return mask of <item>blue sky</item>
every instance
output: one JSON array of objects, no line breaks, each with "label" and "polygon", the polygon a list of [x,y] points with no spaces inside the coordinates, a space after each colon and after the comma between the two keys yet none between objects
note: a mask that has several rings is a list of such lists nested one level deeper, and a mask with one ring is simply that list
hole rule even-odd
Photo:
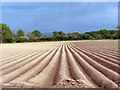
[{"label": "blue sky", "polygon": [[43,33],[57,31],[62,31],[66,33],[71,32],[78,32],[83,33],[89,31],[94,31],[102,29],[115,29],[115,28],[118,24],[118,3],[116,2],[4,2],[2,8],[2,23],[7,24],[13,32],[15,32],[19,29],[22,29],[25,33],[30,32],[31,32],[34,30],[38,30],[42,32]]}]

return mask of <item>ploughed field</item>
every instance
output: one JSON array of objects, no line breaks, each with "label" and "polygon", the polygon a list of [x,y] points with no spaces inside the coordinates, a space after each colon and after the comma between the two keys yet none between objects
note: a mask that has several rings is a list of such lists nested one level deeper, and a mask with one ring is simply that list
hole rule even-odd
[{"label": "ploughed field", "polygon": [[120,67],[119,64],[120,62],[118,58],[120,57],[118,53],[118,41],[116,40],[89,40],[83,41],[85,40],[81,41],[70,41],[52,42],[48,42],[28,43],[6,44],[2,44],[2,61],[0,62],[0,66],[2,66],[0,69],[1,74],[0,77],[2,80],[2,87],[5,88],[11,87],[14,88],[99,88],[97,87],[104,88],[117,88],[119,83],[118,78],[120,73],[118,69]]}]

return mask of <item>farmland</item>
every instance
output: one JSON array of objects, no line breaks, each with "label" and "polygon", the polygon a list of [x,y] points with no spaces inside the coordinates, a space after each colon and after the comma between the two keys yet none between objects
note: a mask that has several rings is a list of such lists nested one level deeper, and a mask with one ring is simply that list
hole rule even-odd
[{"label": "farmland", "polygon": [[104,88],[117,88],[119,83],[118,78],[118,77],[120,73],[118,69],[120,67],[118,64],[120,63],[118,57],[120,57],[118,53],[118,41],[116,40],[84,40],[80,41],[68,41],[48,42],[24,43],[3,44],[2,45],[2,60],[0,63],[1,69],[0,67],[0,72],[2,72],[2,75],[0,75],[0,78],[2,78],[2,87],[5,88],[9,87],[13,88],[17,87],[22,88],[27,88],[25,87],[32,88],[30,87],[37,88],[70,88],[99,88],[97,87]]}]

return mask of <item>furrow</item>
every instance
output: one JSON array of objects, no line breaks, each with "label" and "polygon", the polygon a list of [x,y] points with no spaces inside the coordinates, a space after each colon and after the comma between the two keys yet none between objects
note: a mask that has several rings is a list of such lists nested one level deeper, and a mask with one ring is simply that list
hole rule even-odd
[{"label": "furrow", "polygon": [[111,55],[115,57],[120,57],[118,54],[119,53],[114,53],[114,52],[103,49],[93,49],[99,52],[101,52],[110,56]]},{"label": "furrow", "polygon": [[[2,62],[6,62],[11,60],[12,59],[19,59],[21,56],[25,56],[25,54],[30,54],[28,52],[24,51],[20,52],[19,53],[19,54],[12,56],[11,56],[7,58],[2,59]],[[33,51],[32,52],[33,54]],[[36,52],[36,51],[35,50],[35,52]]]},{"label": "furrow", "polygon": [[[26,53],[22,53],[22,55],[16,55],[12,58],[4,61],[3,59],[1,63],[0,61],[0,65],[4,65],[14,61],[21,58],[26,57],[26,56],[37,52],[41,52],[39,51],[41,50],[29,53],[28,52]],[[43,51],[42,49],[41,51]]]},{"label": "furrow", "polygon": [[77,61],[68,48],[69,47],[66,47],[66,51],[68,59],[69,69],[70,67],[70,74],[72,78],[76,80],[79,79],[83,80],[89,84],[90,85],[94,87],[98,87],[93,83],[95,82],[92,82],[90,78],[88,76],[84,71]]},{"label": "furrow", "polygon": [[37,58],[32,60],[32,61],[27,64],[23,66],[18,69],[17,69],[14,71],[9,73],[9,74],[2,76],[3,80],[3,83],[7,83],[18,77],[26,72],[39,63],[41,63],[39,62],[43,59],[54,50],[52,49],[46,52],[42,55],[38,57]]},{"label": "furrow", "polygon": [[27,72],[22,75],[14,80],[10,82],[26,82],[30,79],[33,78],[37,75],[47,66],[51,59],[54,55],[56,52],[56,51],[59,47],[55,49],[47,56],[39,63],[34,67]]},{"label": "furrow", "polygon": [[118,69],[120,66],[118,66],[118,65],[105,60],[106,59],[104,59],[93,54],[85,51],[79,48],[76,48],[81,52],[82,52],[97,62],[106,67],[113,70],[114,71],[118,73]]},{"label": "furrow", "polygon": [[[46,53],[44,52],[40,54],[38,54],[28,58],[29,59],[23,60],[22,61],[22,62],[15,65],[11,67],[7,68],[3,70],[2,71],[2,75],[4,75],[12,72],[18,69],[18,68],[22,67],[27,64],[32,62],[33,60],[34,62],[34,58],[35,59],[44,53],[46,54],[48,52],[47,50]],[[52,48],[52,50],[53,50],[53,49]],[[51,50],[50,49],[50,51],[51,51]]]},{"label": "furrow", "polygon": [[[111,54],[104,53],[103,49],[102,51],[98,51],[95,49],[88,48],[84,48],[85,49],[90,51],[93,52],[103,55],[107,57],[109,57],[117,60],[118,62],[118,56],[115,56]],[[73,43],[72,46],[76,47]],[[83,46],[82,48],[83,50]]]},{"label": "furrow", "polygon": [[104,57],[109,57],[117,60],[118,62],[118,57],[111,55],[101,52],[99,52],[95,50],[87,49],[90,50],[92,52],[96,52],[96,53],[106,56]]},{"label": "furrow", "polygon": [[103,52],[103,53],[117,57],[120,57],[118,54],[118,53],[119,52],[115,53],[112,51],[111,51],[104,49],[94,49],[97,50],[99,52]]},{"label": "furrow", "polygon": [[113,63],[118,64],[119,64],[119,61],[109,57],[107,57],[103,55],[97,53],[93,51],[91,51],[87,49],[82,48],[82,50],[83,50],[89,53],[93,54],[102,58]]},{"label": "furrow", "polygon": [[79,63],[84,70],[86,72],[96,85],[98,85],[98,87],[107,88],[117,88],[118,86],[112,81],[107,78],[101,73],[94,68],[88,63],[78,54],[71,48],[69,47],[71,51],[76,58],[79,62]]},{"label": "furrow", "polygon": [[12,66],[12,67],[18,63],[22,63],[20,62],[24,63],[22,62],[25,61],[33,56],[35,56],[44,52],[46,51],[38,51],[40,52],[36,52],[32,54],[26,56],[16,60],[4,65],[3,63],[1,70],[7,69],[8,68]]},{"label": "furrow", "polygon": [[56,84],[61,81],[64,80],[71,80],[72,79],[70,75],[69,67],[68,66],[67,57],[65,49],[66,45],[63,45],[62,52],[60,59],[60,61],[57,72],[55,82],[54,84]]},{"label": "furrow", "polygon": [[43,88],[41,87],[47,87],[51,85],[53,85],[55,76],[56,74],[57,68],[59,63],[59,59],[61,54],[61,49],[63,48],[60,47],[53,58],[52,59],[50,63],[48,64],[46,68],[44,68],[44,69],[40,74],[33,78],[28,81],[28,83],[33,83],[39,85],[39,87]]},{"label": "furrow", "polygon": [[118,60],[108,57],[105,56],[101,54],[99,54],[95,52],[83,49],[84,50],[95,55],[100,57],[104,59],[113,63],[118,64],[120,63]]},{"label": "furrow", "polygon": [[[95,48],[94,46],[94,50],[97,50],[95,51],[106,53],[106,54],[115,56],[120,57],[118,54],[118,52],[110,51],[106,49],[100,48]],[[91,48],[89,47],[82,47],[79,45],[73,44],[76,46],[82,48]],[[93,49],[92,47],[91,49]]]},{"label": "furrow", "polygon": [[83,53],[78,51],[76,48],[70,47],[75,51],[85,60],[87,61],[85,62],[87,62],[97,70],[101,72],[103,74],[108,78],[115,82],[117,85],[118,83],[118,75],[119,77],[118,73],[115,72],[103,66],[92,59]]}]

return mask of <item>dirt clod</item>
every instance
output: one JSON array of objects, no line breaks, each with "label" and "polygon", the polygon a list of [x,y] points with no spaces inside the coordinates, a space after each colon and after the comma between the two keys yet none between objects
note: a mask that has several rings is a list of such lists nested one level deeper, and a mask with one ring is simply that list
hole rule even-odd
[{"label": "dirt clod", "polygon": [[[62,80],[57,83],[54,87],[55,88],[92,88],[92,86],[91,86],[85,82],[85,81],[80,79],[76,80],[70,79],[72,80]],[[62,83],[63,83],[63,84],[62,85]]]}]

